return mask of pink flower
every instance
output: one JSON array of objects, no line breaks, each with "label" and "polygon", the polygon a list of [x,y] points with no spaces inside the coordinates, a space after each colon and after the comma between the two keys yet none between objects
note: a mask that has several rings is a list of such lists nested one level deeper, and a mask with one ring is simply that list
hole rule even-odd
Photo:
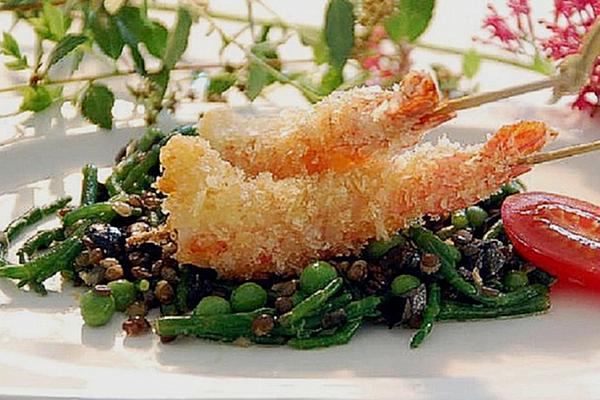
[{"label": "pink flower", "polygon": [[509,0],[508,3],[508,7],[512,9],[513,14],[517,16],[522,15],[526,16],[530,14],[531,10],[528,0]]},{"label": "pink flower", "polygon": [[[570,55],[578,53],[581,47],[583,37],[593,24],[600,13],[600,0],[555,0],[554,22],[545,22],[546,28],[550,30],[551,36],[541,42],[542,47],[551,58],[558,61]],[[573,108],[589,112],[593,115],[600,106],[600,60],[598,58],[587,84],[582,88],[572,105]]]},{"label": "pink flower", "polygon": [[362,66],[366,69],[371,70],[375,70],[379,68],[379,64],[380,56],[367,56],[369,57],[365,57],[362,61]]},{"label": "pink flower", "polygon": [[[540,35],[535,30],[532,20],[530,4],[528,0],[507,0],[507,5],[512,13],[507,17],[501,16],[492,5],[487,5],[491,13],[483,20],[483,28],[491,32],[491,40],[483,42],[498,44],[502,49],[513,52],[521,57],[526,56],[533,58],[545,53],[552,60],[559,61],[580,51],[583,37],[595,22],[600,13],[600,0],[554,0],[554,17],[552,21],[539,21],[549,32],[545,39],[540,39]],[[588,111],[593,114],[600,108],[600,57],[589,79],[576,98],[572,106],[578,109]]]},{"label": "pink flower", "polygon": [[598,1],[592,0],[554,0],[555,14],[555,19],[562,15],[567,18],[569,18],[579,13],[584,14],[587,12],[592,11],[596,16],[600,10],[600,5]]},{"label": "pink flower", "polygon": [[370,72],[365,84],[369,85],[380,85],[385,86],[401,80],[402,76],[406,73],[410,66],[409,51],[409,47],[401,43],[395,43],[390,40],[384,27],[380,25],[376,25],[372,30],[369,36],[359,50],[357,58],[365,70]]},{"label": "pink flower", "polygon": [[491,15],[489,15],[484,19],[482,28],[491,30],[492,37],[499,39],[503,44],[509,45],[513,41],[518,41],[518,35],[510,28],[506,19],[500,15],[499,15],[497,11],[492,5],[488,5],[489,10],[491,11]]}]

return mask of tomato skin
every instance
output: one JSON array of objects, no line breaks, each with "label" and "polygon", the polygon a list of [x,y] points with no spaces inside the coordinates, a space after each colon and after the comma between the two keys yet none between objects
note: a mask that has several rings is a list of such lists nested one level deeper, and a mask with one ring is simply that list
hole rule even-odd
[{"label": "tomato skin", "polygon": [[539,192],[528,192],[509,196],[503,203],[501,211],[505,231],[520,256],[561,279],[576,283],[600,292],[600,207],[584,201],[555,194]]}]

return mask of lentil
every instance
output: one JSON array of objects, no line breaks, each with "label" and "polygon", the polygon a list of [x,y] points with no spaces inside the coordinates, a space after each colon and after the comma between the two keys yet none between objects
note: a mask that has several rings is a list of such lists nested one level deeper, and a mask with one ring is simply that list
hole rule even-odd
[{"label": "lentil", "polygon": [[123,322],[122,327],[125,332],[127,336],[136,336],[141,335],[147,333],[151,330],[151,326],[149,322],[145,317],[141,316],[136,316],[129,318]]},{"label": "lentil", "polygon": [[268,335],[273,329],[275,325],[274,319],[272,315],[266,314],[261,314],[254,319],[252,323],[252,330],[255,335],[260,337]]}]

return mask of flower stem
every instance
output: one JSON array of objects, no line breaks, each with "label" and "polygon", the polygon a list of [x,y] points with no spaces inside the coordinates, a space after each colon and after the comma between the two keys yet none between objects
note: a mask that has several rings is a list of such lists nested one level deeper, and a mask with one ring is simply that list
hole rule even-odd
[{"label": "flower stem", "polygon": [[[493,54],[477,52],[477,54],[481,59],[500,63],[540,73],[547,75],[552,75],[548,72],[543,72],[535,68],[532,64],[521,62],[517,60],[496,55]],[[439,45],[418,41],[413,44],[415,47],[436,52],[462,56],[468,53],[470,51],[464,49]]]}]

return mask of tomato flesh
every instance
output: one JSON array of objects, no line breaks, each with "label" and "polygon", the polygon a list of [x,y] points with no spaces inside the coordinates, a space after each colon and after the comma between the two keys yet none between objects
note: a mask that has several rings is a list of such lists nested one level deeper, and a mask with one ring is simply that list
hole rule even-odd
[{"label": "tomato flesh", "polygon": [[510,196],[504,201],[501,211],[505,231],[517,251],[522,257],[559,278],[600,291],[600,207],[584,201],[560,195],[540,192],[528,192]]}]

